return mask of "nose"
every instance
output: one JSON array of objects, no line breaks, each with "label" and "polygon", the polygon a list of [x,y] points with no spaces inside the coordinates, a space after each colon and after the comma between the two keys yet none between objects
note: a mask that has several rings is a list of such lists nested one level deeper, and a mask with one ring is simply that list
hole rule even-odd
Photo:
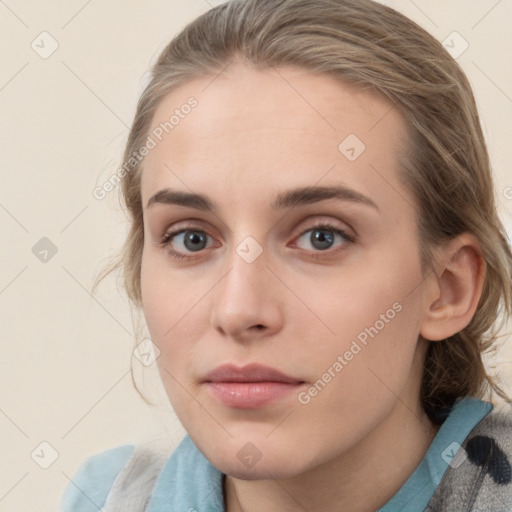
[{"label": "nose", "polygon": [[282,328],[283,320],[283,307],[284,303],[279,288],[282,284],[267,267],[267,259],[264,251],[255,261],[249,262],[234,251],[229,263],[229,269],[224,277],[214,289],[211,316],[211,325],[224,336],[240,342],[245,342],[255,339],[260,339],[274,334]]}]

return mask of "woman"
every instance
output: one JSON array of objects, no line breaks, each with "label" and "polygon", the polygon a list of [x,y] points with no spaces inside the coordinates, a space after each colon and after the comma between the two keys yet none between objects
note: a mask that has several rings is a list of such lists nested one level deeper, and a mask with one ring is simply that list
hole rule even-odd
[{"label": "woman", "polygon": [[155,348],[160,375],[171,404],[188,434],[171,456],[157,445],[122,446],[90,458],[80,469],[64,496],[63,510],[284,511],[512,510],[510,416],[483,399],[489,389],[508,399],[484,368],[481,355],[496,342],[499,308],[510,315],[512,255],[496,210],[488,155],[470,85],[457,63],[432,36],[396,11],[369,0],[233,0],[208,11],[185,28],[162,52],[139,103],[125,152],[122,193],[131,218],[131,230],[117,266],[123,268],[128,296],[144,315]]}]

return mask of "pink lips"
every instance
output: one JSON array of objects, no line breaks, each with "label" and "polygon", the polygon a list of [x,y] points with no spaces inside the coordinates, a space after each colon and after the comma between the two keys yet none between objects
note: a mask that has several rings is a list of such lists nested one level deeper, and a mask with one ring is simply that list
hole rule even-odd
[{"label": "pink lips", "polygon": [[304,382],[284,374],[275,369],[257,364],[251,364],[240,368],[233,365],[222,365],[206,375],[204,381],[212,395],[223,404],[233,408],[246,409],[256,409],[279,399],[294,391]]}]

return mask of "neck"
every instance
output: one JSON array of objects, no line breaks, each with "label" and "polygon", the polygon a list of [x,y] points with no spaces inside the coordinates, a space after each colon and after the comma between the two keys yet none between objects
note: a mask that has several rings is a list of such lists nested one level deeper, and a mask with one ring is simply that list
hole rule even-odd
[{"label": "neck", "polygon": [[270,512],[284,512],[302,510],[321,510],[327,512],[346,510],[354,512],[363,512],[374,511],[383,506],[402,486],[424,457],[439,428],[432,425],[419,405],[413,410],[401,401],[397,401],[396,405],[389,415],[367,436],[348,451],[320,466],[311,469],[306,472],[287,479],[251,480],[241,480],[226,475],[224,486],[225,500],[227,512],[255,512],[263,510]]}]

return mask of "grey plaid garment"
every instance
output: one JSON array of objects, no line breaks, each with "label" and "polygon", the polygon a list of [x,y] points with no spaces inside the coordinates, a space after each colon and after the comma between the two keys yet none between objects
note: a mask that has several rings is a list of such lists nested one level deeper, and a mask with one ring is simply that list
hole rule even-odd
[{"label": "grey plaid garment", "polygon": [[454,460],[458,461],[447,469],[426,508],[424,512],[512,512],[512,414],[497,411],[495,407],[471,432],[462,445]]}]

